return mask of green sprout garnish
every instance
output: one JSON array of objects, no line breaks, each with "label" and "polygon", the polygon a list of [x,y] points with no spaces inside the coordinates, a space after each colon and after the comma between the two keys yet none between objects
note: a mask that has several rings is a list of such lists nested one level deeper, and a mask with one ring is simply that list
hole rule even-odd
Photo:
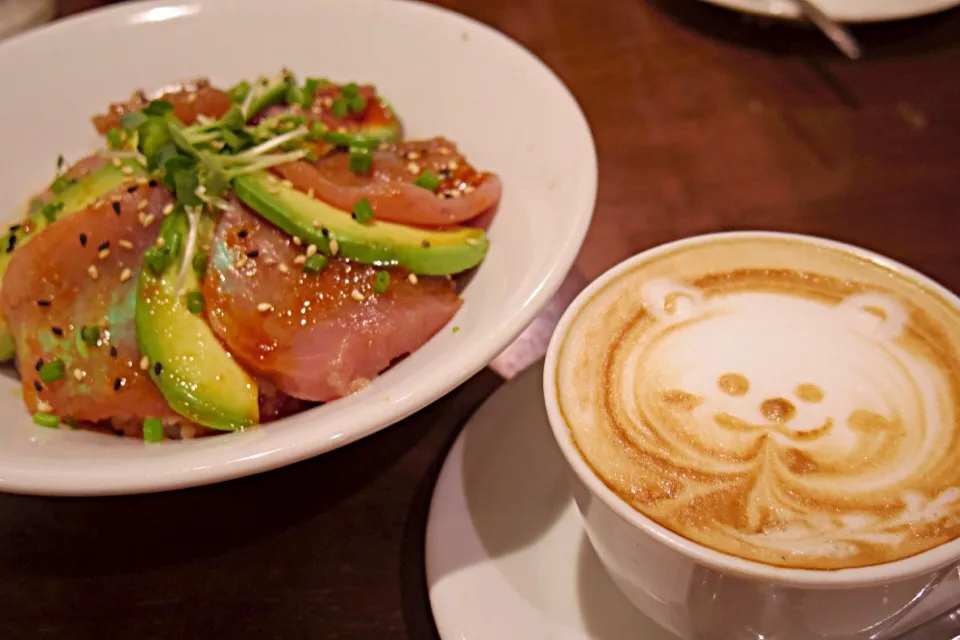
[{"label": "green sprout garnish", "polygon": [[227,90],[227,93],[233,102],[238,103],[242,103],[250,92],[251,86],[247,81],[243,80],[234,85]]}]

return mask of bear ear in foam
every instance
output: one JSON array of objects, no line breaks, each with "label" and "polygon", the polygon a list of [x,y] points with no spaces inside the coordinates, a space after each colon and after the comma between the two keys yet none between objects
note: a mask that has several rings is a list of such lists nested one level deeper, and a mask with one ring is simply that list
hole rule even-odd
[{"label": "bear ear in foam", "polygon": [[685,319],[698,312],[703,306],[703,294],[698,290],[675,281],[666,279],[652,279],[644,282],[640,293],[645,310],[660,320],[672,321]]},{"label": "bear ear in foam", "polygon": [[858,331],[882,341],[888,341],[896,339],[901,333],[908,317],[906,309],[898,302],[889,296],[878,293],[858,293],[845,298],[837,307],[837,311]]}]

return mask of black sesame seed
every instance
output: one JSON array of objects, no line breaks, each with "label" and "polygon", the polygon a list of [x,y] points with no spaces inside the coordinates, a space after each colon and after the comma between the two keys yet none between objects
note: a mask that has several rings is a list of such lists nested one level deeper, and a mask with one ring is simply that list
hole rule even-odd
[{"label": "black sesame seed", "polygon": [[157,180],[153,179],[151,179],[150,181],[149,179],[148,186],[152,188],[159,186]]},{"label": "black sesame seed", "polygon": [[84,232],[79,234],[79,239],[81,246],[85,247],[87,242],[87,236]]},{"label": "black sesame seed", "polygon": [[109,248],[110,246],[110,242],[108,241],[104,241],[99,244],[97,249],[98,251],[102,251]]},{"label": "black sesame seed", "polygon": [[10,253],[14,250],[16,243],[16,237],[11,235],[9,238],[8,245],[6,248],[6,253]]},{"label": "black sesame seed", "polygon": [[246,238],[248,235],[248,231],[245,229],[241,229],[237,234],[238,237],[242,239],[242,238]]},{"label": "black sesame seed", "polygon": [[321,230],[321,235],[325,238],[329,237],[329,231],[326,227],[322,227]]},{"label": "black sesame seed", "polygon": [[121,208],[120,203],[115,201],[111,205],[114,211],[118,216],[121,212]]},{"label": "black sesame seed", "polygon": [[424,248],[429,248],[430,246],[430,244],[428,240],[424,240],[421,242],[421,246]]},{"label": "black sesame seed", "polygon": [[39,299],[36,302],[38,306],[44,307],[48,307],[51,306],[51,300]]},{"label": "black sesame seed", "polygon": [[64,332],[62,328],[58,326],[53,326],[51,329],[54,334],[58,336],[62,336]]},{"label": "black sesame seed", "polygon": [[153,371],[155,375],[160,375],[160,374],[162,370],[162,366],[160,362],[155,362],[153,366]]},{"label": "black sesame seed", "polygon": [[259,251],[255,249],[246,252],[246,256],[249,258],[257,258],[259,255]]},{"label": "black sesame seed", "polygon": [[117,351],[116,347],[111,345],[109,349],[109,355],[114,358],[117,357]]},{"label": "black sesame seed", "polygon": [[43,359],[39,357],[35,364],[35,370],[39,371],[43,364]]},{"label": "black sesame seed", "polygon": [[357,220],[357,217],[355,213],[351,213],[351,217],[353,220]]},{"label": "black sesame seed", "polygon": [[133,193],[137,191],[139,187],[140,186],[136,184],[132,185],[126,189],[127,193]]},{"label": "black sesame seed", "polygon": [[114,380],[113,387],[114,391],[118,391],[125,383],[124,379],[120,377],[118,377]]},{"label": "black sesame seed", "polygon": [[14,224],[9,226],[9,230],[10,232],[14,232],[18,231],[21,227],[21,225],[19,224]]},{"label": "black sesame seed", "polygon": [[42,384],[37,380],[33,380],[33,385],[36,391],[41,391],[43,388]]}]

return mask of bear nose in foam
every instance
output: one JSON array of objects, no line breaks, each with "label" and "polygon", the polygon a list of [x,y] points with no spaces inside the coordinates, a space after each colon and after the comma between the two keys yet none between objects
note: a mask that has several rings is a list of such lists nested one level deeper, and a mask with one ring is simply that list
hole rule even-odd
[{"label": "bear nose in foam", "polygon": [[796,407],[788,400],[781,397],[765,399],[760,405],[760,411],[764,418],[771,422],[780,423],[788,422],[796,413]]}]

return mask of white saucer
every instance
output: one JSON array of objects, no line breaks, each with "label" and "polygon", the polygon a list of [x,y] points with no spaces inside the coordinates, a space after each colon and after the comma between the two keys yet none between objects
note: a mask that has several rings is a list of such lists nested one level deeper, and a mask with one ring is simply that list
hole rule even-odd
[{"label": "white saucer", "polygon": [[[839,22],[879,22],[912,18],[939,12],[958,6],[958,0],[817,0],[817,6],[829,17]],[[784,19],[799,19],[802,14],[794,0],[704,0],[708,2],[742,12]]]},{"label": "white saucer", "polygon": [[[542,359],[498,390],[471,418],[448,455],[434,491],[426,531],[426,573],[430,600],[438,632],[443,640],[677,640],[634,608],[608,578],[587,539],[569,489],[564,462],[551,435],[542,401]],[[960,579],[955,569],[939,588],[893,630],[897,634],[955,605],[960,595]]]}]

